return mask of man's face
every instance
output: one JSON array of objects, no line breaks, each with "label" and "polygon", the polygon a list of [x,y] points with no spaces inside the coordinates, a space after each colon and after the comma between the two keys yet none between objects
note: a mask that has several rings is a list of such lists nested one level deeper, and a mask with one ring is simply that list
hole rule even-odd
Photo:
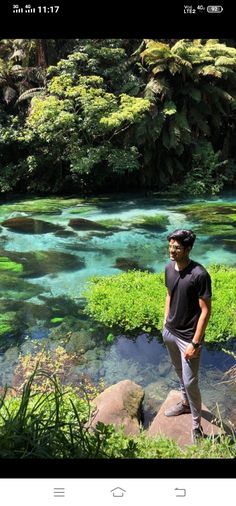
[{"label": "man's face", "polygon": [[184,247],[181,243],[176,240],[172,239],[169,242],[169,251],[170,259],[174,261],[181,262],[182,262],[189,258],[188,257],[190,249],[189,247],[185,248]]}]

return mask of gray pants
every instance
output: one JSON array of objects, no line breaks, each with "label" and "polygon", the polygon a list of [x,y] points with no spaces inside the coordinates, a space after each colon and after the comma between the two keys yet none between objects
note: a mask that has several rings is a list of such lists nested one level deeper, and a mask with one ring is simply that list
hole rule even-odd
[{"label": "gray pants", "polygon": [[163,332],[163,339],[169,353],[172,363],[179,378],[182,402],[190,405],[190,407],[192,418],[193,429],[199,427],[201,419],[201,395],[198,384],[198,374],[201,352],[201,345],[199,349],[197,357],[190,360],[185,358],[184,355],[185,350],[188,344],[185,340],[173,335],[165,326]]}]

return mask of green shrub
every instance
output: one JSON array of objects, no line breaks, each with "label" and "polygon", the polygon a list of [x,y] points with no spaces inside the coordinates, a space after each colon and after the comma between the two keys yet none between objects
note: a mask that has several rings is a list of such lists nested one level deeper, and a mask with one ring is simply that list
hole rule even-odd
[{"label": "green shrub", "polygon": [[207,327],[206,334],[206,341],[210,342],[219,341],[223,341],[231,337],[236,337],[236,269],[234,268],[222,265],[213,265],[208,269],[211,276],[212,282],[212,314]]},{"label": "green shrub", "polygon": [[162,328],[164,308],[165,292],[164,279],[163,274],[151,274],[147,272],[133,271],[107,277],[95,277],[91,279],[89,288],[84,294],[88,302],[86,312],[96,320],[110,327],[119,327],[127,331],[138,329],[148,332]]},{"label": "green shrub", "polygon": [[[163,324],[164,304],[166,293],[163,274],[155,274],[137,271],[128,272],[117,275],[91,278],[88,288],[84,294],[87,300],[86,312],[96,320],[111,328],[116,327],[126,331],[141,330],[148,332],[155,330],[161,330]],[[213,265],[208,269],[212,279],[212,314],[206,332],[206,342],[212,342],[222,341],[236,336],[236,269],[222,265]]]}]

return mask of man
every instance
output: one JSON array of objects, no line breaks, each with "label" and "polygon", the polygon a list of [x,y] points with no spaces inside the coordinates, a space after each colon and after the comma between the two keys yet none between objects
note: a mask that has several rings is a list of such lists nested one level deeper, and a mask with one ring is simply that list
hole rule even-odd
[{"label": "man", "polygon": [[201,424],[201,395],[198,384],[198,372],[202,345],[211,310],[211,280],[210,276],[203,266],[188,257],[197,236],[190,230],[179,229],[168,235],[170,260],[165,269],[165,284],[167,288],[163,334],[163,339],[167,347],[170,357],[180,381],[181,402],[164,412],[166,416],[175,416],[190,412],[192,416],[192,442],[194,443],[204,436]]}]

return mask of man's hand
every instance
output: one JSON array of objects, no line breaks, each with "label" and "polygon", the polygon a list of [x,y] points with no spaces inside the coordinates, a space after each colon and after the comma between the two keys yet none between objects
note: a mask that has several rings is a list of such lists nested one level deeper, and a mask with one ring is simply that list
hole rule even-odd
[{"label": "man's hand", "polygon": [[186,360],[187,359],[195,358],[197,357],[200,350],[198,349],[200,348],[195,349],[191,343],[189,344],[188,344],[185,350],[184,356]]}]

